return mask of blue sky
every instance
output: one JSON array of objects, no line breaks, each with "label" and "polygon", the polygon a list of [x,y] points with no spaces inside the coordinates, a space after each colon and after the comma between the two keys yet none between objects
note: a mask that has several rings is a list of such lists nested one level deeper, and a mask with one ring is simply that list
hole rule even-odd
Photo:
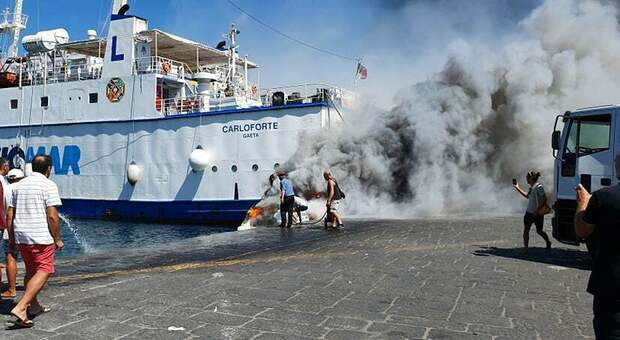
[{"label": "blue sky", "polygon": [[[325,49],[363,59],[369,70],[369,80],[357,83],[358,87],[376,90],[379,85],[397,88],[424,78],[442,66],[442,51],[450,41],[457,39],[480,41],[491,44],[517,29],[517,23],[543,0],[409,0],[260,0],[233,0],[245,10],[292,36]],[[151,28],[157,28],[212,45],[220,41],[231,23],[235,22],[241,31],[239,39],[242,54],[246,54],[261,66],[261,85],[268,86],[317,82],[327,82],[351,88],[355,71],[355,62],[344,60],[317,52],[283,38],[253,21],[224,0],[130,0],[130,13],[147,18]],[[89,28],[100,31],[109,15],[112,0],[24,0],[24,13],[30,16],[26,34],[42,30],[62,27],[68,30],[72,40],[84,39]],[[13,0],[0,0],[0,4],[5,5]]]}]

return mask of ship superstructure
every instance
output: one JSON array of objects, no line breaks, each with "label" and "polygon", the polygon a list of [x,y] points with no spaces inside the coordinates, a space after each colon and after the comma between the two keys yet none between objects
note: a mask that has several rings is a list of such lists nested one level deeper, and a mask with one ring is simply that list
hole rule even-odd
[{"label": "ship superstructure", "polygon": [[[327,128],[343,122],[342,109],[352,98],[346,90],[324,85],[304,85],[262,90],[260,84],[249,81],[248,73],[257,68],[257,64],[240,55],[237,41],[238,29],[232,24],[225,40],[215,48],[156,29],[149,29],[147,19],[128,14],[127,1],[115,0],[106,38],[89,29],[85,40],[70,41],[68,32],[61,28],[43,31],[21,38],[22,45],[28,55],[19,57],[10,46],[3,55],[0,77],[0,137],[2,155],[9,158],[12,167],[28,168],[28,162],[37,154],[50,154],[54,162],[54,180],[59,184],[65,212],[72,216],[95,218],[141,218],[145,220],[188,222],[239,222],[248,208],[260,198],[266,178],[295,152],[300,134]],[[26,18],[21,13],[21,1],[17,1],[14,16],[6,13],[0,31],[10,34],[13,43],[25,25]]]}]

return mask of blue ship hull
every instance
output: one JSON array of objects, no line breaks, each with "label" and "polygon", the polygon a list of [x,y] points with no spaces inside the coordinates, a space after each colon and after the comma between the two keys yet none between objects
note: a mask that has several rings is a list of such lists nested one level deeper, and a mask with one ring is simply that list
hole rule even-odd
[{"label": "blue ship hull", "polygon": [[142,222],[159,222],[202,224],[216,224],[239,225],[244,219],[249,208],[256,204],[258,200],[198,201],[168,201],[154,202],[119,200],[97,200],[75,199],[63,199],[63,205],[59,211],[71,218],[126,220]]}]

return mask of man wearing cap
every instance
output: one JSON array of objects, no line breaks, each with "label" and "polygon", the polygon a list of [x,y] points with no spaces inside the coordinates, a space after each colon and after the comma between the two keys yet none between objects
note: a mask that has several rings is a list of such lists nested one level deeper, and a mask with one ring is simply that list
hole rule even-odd
[{"label": "man wearing cap", "polygon": [[[0,294],[0,298],[7,299],[14,298],[16,295],[17,258],[17,253],[16,249],[9,249],[9,242],[8,232],[5,232],[3,241],[5,253],[6,263],[7,285],[7,290]],[[6,177],[9,183],[9,191],[12,196],[12,191],[15,184],[24,178],[24,174],[21,170],[16,168],[9,171]]]},{"label": "man wearing cap", "polygon": [[288,178],[286,172],[279,172],[278,177],[280,181],[280,202],[281,222],[280,227],[284,228],[285,227],[290,228],[292,225],[294,202],[294,192],[292,182]]}]

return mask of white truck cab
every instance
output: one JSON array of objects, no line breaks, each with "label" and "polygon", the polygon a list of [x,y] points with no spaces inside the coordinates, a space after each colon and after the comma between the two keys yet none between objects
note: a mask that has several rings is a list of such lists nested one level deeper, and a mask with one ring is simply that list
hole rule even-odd
[{"label": "white truck cab", "polygon": [[[573,222],[576,206],[575,193],[574,189],[580,182],[590,192],[606,187],[617,184],[614,166],[614,154],[620,150],[620,126],[618,119],[620,112],[620,105],[607,105],[580,109],[573,112],[568,111],[562,115],[556,117],[552,139],[553,154],[555,159],[554,166],[554,183],[556,199],[553,206],[554,214],[552,221],[553,227],[553,237],[563,243],[577,245],[585,241],[576,236]],[[559,119],[564,123],[562,131],[557,130]]]}]

